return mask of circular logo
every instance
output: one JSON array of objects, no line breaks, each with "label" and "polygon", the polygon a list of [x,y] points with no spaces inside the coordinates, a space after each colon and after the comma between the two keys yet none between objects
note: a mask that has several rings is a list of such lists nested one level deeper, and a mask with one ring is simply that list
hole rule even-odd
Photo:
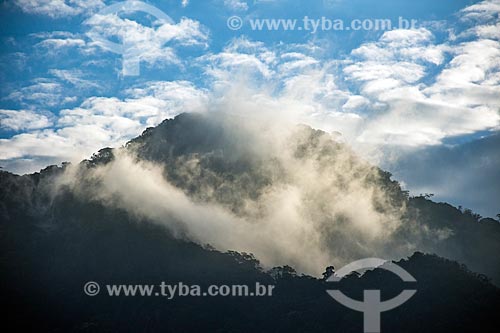
[{"label": "circular logo", "polygon": [[91,281],[89,282],[87,282],[84,286],[84,291],[86,295],[91,296],[96,296],[100,291],[100,287],[98,283]]},{"label": "circular logo", "polygon": [[[401,305],[410,299],[417,292],[414,289],[410,290],[404,290],[397,296],[389,300],[381,301],[381,290],[364,290],[364,300],[360,301],[350,298],[338,290],[327,290],[327,293],[339,303],[347,307],[356,311],[363,312],[364,316],[364,332],[380,332],[380,323],[381,313],[395,308]],[[328,278],[326,282],[339,282],[345,276],[354,271],[378,267],[391,272],[398,276],[405,282],[416,282],[415,278],[409,273],[401,267],[392,262],[377,258],[366,258],[351,263],[343,267],[336,273]]]},{"label": "circular logo", "polygon": [[232,16],[227,19],[227,25],[229,29],[235,31],[241,29],[243,25],[243,21],[241,17],[237,16]]}]

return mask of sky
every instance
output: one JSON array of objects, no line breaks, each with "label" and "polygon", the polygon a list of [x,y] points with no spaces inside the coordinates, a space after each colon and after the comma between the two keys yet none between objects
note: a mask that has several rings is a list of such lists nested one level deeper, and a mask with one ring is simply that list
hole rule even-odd
[{"label": "sky", "polygon": [[[436,197],[490,216],[499,213],[500,182],[487,182],[492,177],[498,177],[499,145],[483,143],[496,135],[500,128],[500,0],[475,1],[469,0],[348,0],[293,1],[289,0],[170,0],[121,3],[121,11],[115,10],[117,1],[89,0],[9,0],[0,3],[0,165],[6,170],[21,174],[40,170],[47,165],[65,161],[78,162],[104,147],[119,147],[148,127],[183,112],[213,112],[222,104],[250,117],[254,112],[280,115],[271,119],[304,123],[331,132],[337,132],[362,156],[393,173],[413,194],[434,193]],[[329,29],[326,20],[343,22],[349,28],[352,20],[390,20],[394,26],[390,29]],[[252,24],[261,19],[296,19],[298,26],[293,29],[253,29]],[[477,158],[457,158],[477,146],[482,147]],[[319,24],[315,32],[303,25],[305,17]],[[397,26],[401,18],[417,22],[413,27]],[[485,188],[480,196],[470,188]]]}]

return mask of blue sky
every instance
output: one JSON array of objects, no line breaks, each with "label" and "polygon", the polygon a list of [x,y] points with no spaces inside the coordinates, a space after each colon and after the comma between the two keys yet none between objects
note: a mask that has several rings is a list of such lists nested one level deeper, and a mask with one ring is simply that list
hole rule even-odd
[{"label": "blue sky", "polygon": [[[409,1],[405,0],[331,0],[301,1],[281,0],[145,1],[168,15],[174,22],[157,21],[148,13],[130,12],[117,15],[99,15],[100,11],[118,1],[87,0],[13,0],[0,3],[0,166],[16,173],[34,172],[47,165],[69,161],[78,162],[104,146],[119,146],[164,119],[183,112],[206,112],[222,109],[248,114],[263,112],[279,116],[282,121],[304,122],[327,131],[337,131],[364,157],[393,171],[416,191],[431,191],[457,204],[468,204],[465,196],[450,195],[446,184],[425,187],[424,173],[413,174],[405,162],[413,153],[461,145],[498,133],[500,121],[500,1],[440,0]],[[257,19],[297,19],[300,23],[304,16],[314,19],[342,19],[348,24],[355,19],[415,19],[419,23],[413,29],[337,31],[252,31],[250,21]],[[122,55],[111,52],[93,37],[97,34],[120,44],[127,38],[135,42],[133,50],[140,61],[140,76],[122,75]],[[231,31],[227,25],[228,18],[235,15],[242,18],[243,28]],[[496,207],[482,208],[481,212],[491,215]],[[498,149],[490,152],[493,157],[498,156]],[[493,197],[500,195],[495,187]]]}]

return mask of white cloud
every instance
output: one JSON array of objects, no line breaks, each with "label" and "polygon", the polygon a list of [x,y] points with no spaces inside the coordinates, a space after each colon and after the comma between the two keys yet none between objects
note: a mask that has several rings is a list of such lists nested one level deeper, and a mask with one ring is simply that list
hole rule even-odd
[{"label": "white cloud", "polygon": [[26,53],[22,52],[15,52],[11,53],[0,55],[0,67],[4,73],[10,70],[15,69],[20,72],[26,69],[27,65],[29,62],[29,57]]},{"label": "white cloud", "polygon": [[396,47],[407,46],[411,47],[431,41],[433,37],[432,33],[428,30],[424,28],[416,29],[405,30],[401,29],[393,30],[385,32],[381,38],[380,37],[380,42],[386,43],[390,45],[394,45]]},{"label": "white cloud", "polygon": [[96,51],[96,47],[87,41],[84,35],[67,31],[51,31],[49,32],[40,32],[31,34],[28,36],[33,38],[37,41],[34,45],[35,51],[34,55],[37,57],[44,58],[48,56],[58,58],[65,56],[67,56],[66,53],[76,50],[82,55],[87,55],[92,54]]},{"label": "white cloud", "polygon": [[463,9],[461,12],[462,16],[460,17],[465,20],[472,20],[486,22],[484,21],[494,20],[498,19],[498,15],[500,12],[500,0],[486,0],[470,6]]},{"label": "white cloud", "polygon": [[500,40],[500,23],[495,23],[497,24],[485,25],[478,26],[474,28],[473,29],[473,33],[477,36],[481,38],[487,39],[491,39]]},{"label": "white cloud", "polygon": [[29,36],[37,39],[45,39],[56,38],[54,39],[61,38],[72,38],[76,36],[76,34],[68,31],[59,30],[55,30],[53,31],[46,31],[33,33],[29,34]]},{"label": "white cloud", "polygon": [[83,55],[95,53],[95,46],[88,42],[83,35],[69,32],[67,31],[55,31],[53,32],[44,32],[32,34],[29,36],[39,40],[34,46],[37,56],[45,58],[48,56],[55,57],[62,57],[61,53],[76,50]]},{"label": "white cloud", "polygon": [[437,78],[438,83],[441,88],[445,87],[450,88],[466,88],[474,84],[480,84],[489,79],[490,76],[500,71],[500,43],[492,40],[479,40],[462,44],[454,48],[455,55],[446,68]]},{"label": "white cloud", "polygon": [[496,111],[482,107],[472,108],[462,107],[452,104],[440,103],[431,99],[426,98],[418,100],[414,100],[401,98],[397,99],[393,98],[390,102],[388,111],[372,119],[366,125],[358,140],[362,142],[374,144],[411,146],[415,147],[425,145],[439,145],[444,138],[451,136],[467,134],[497,126],[500,122],[500,117]]},{"label": "white cloud", "polygon": [[248,5],[246,1],[238,0],[224,0],[224,4],[228,9],[236,11],[245,11],[249,9]]},{"label": "white cloud", "polygon": [[5,98],[7,100],[14,101],[24,106],[31,106],[34,104],[41,105],[44,107],[52,107],[62,105],[71,100],[71,96],[63,94],[64,88],[61,84],[53,80],[45,78],[39,78],[32,81],[33,84],[15,90],[9,93]]},{"label": "white cloud", "polygon": [[86,34],[94,41],[90,45],[99,47],[107,51],[112,51],[102,40],[116,39],[120,40],[120,44],[127,45],[126,50],[131,58],[133,57],[150,65],[161,64],[180,64],[182,60],[177,57],[175,49],[178,47],[206,46],[208,39],[208,32],[199,22],[190,19],[184,18],[177,24],[165,22],[161,22],[160,26],[154,27],[144,26],[135,21],[120,18],[116,15],[95,15],[84,23],[90,27],[90,31]]},{"label": "white cloud", "polygon": [[52,18],[58,18],[77,15],[84,14],[97,10],[105,5],[102,0],[13,0],[13,4],[18,7],[24,12],[28,14],[41,15],[48,16]]},{"label": "white cloud", "polygon": [[33,111],[27,110],[8,110],[0,109],[0,128],[2,128],[16,131],[25,130],[29,130],[45,128],[52,126],[51,116],[49,115],[37,113]]},{"label": "white cloud", "polygon": [[397,82],[404,83],[415,83],[424,77],[426,68],[424,66],[410,62],[389,62],[368,61],[364,62],[357,62],[344,68],[344,72],[349,79],[359,81],[364,83],[367,82],[374,82],[376,83],[383,80],[392,79]]},{"label": "white cloud", "polygon": [[[147,82],[142,85],[127,91],[128,97],[123,99],[102,97],[92,97],[85,100],[79,107],[61,110],[53,128],[37,130],[32,126],[32,131],[16,135],[8,139],[0,139],[0,160],[4,166],[6,162],[18,172],[36,171],[42,168],[47,161],[56,162],[68,161],[77,162],[88,157],[93,153],[102,148],[108,146],[119,147],[129,140],[139,135],[146,127],[155,126],[165,119],[170,118],[182,112],[201,112],[205,110],[207,97],[204,91],[198,89],[188,82]],[[12,127],[20,124],[22,114],[17,114],[17,118],[8,122]],[[29,159],[29,169],[16,161]],[[38,125],[43,125],[43,119],[39,119]],[[35,117],[31,113],[25,117]]]},{"label": "white cloud", "polygon": [[351,52],[351,59],[342,70],[346,79],[359,84],[362,93],[374,101],[380,100],[381,94],[385,94],[391,90],[417,84],[429,74],[428,65],[441,65],[444,60],[445,46],[432,44],[434,37],[429,30],[422,28],[417,30],[396,30],[385,32],[377,42],[366,43]]},{"label": "white cloud", "polygon": [[[370,144],[385,145],[390,144],[412,146],[441,144],[443,139],[453,136],[468,134],[483,130],[498,128],[500,121],[499,111],[500,80],[500,45],[497,41],[484,39],[492,31],[488,27],[483,30],[477,28],[475,35],[479,36],[479,31],[484,31],[480,39],[457,44],[450,43],[436,44],[432,34],[428,29],[408,30],[398,30],[387,32],[376,42],[363,44],[352,52],[352,63],[345,66],[342,70],[348,79],[359,84],[361,95],[370,101],[370,106],[366,108],[366,117],[357,141]],[[434,80],[429,82],[424,79],[434,74]],[[445,67],[436,74],[436,65]],[[451,54],[452,59],[445,64],[445,59]]]},{"label": "white cloud", "polygon": [[362,96],[358,95],[354,95],[349,97],[347,101],[342,107],[345,110],[354,110],[359,109],[365,106],[369,105],[369,100],[366,98]]},{"label": "white cloud", "polygon": [[43,47],[47,49],[54,49],[54,48],[58,49],[65,48],[78,47],[82,47],[86,45],[85,41],[83,39],[69,38],[50,38],[42,41],[35,46],[38,46]]},{"label": "white cloud", "polygon": [[[79,145],[75,146],[76,141],[72,142],[65,137],[57,134],[53,129],[46,129],[45,130],[35,131],[19,134],[7,139],[0,139],[0,152],[1,160],[9,160],[22,158],[26,156],[49,157],[55,156],[60,158],[61,161],[65,161],[74,157],[75,152],[83,150],[83,146]],[[42,168],[43,164],[36,167]]]},{"label": "white cloud", "polygon": [[200,58],[199,65],[203,67],[211,79],[211,91],[214,97],[213,108],[226,110],[232,113],[242,114],[267,115],[269,122],[290,122],[311,124],[316,127],[329,131],[337,131],[352,137],[362,120],[362,116],[342,108],[352,94],[337,85],[337,63],[325,61],[315,55],[321,47],[308,44],[266,46],[262,43],[251,41],[246,38],[235,38],[221,52]]},{"label": "white cloud", "polygon": [[393,30],[384,33],[378,42],[370,43],[365,43],[358,48],[352,51],[352,55],[366,61],[412,61],[418,63],[429,63],[439,65],[444,61],[444,54],[447,50],[446,45],[436,45],[432,44],[434,38],[431,32],[423,27],[417,30]]},{"label": "white cloud", "polygon": [[85,78],[86,74],[82,70],[76,69],[51,69],[48,73],[65,82],[69,83],[79,89],[99,88],[101,85],[91,80]]},{"label": "white cloud", "polygon": [[284,61],[279,65],[277,70],[283,75],[289,74],[290,72],[299,71],[312,67],[313,65],[320,64],[318,60],[310,56],[301,53],[295,52],[288,53],[282,54],[280,58]]}]

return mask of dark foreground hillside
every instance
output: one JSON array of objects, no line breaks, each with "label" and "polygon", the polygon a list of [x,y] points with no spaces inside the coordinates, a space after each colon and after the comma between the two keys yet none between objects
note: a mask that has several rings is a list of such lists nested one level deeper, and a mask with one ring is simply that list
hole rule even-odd
[{"label": "dark foreground hillside", "polygon": [[[33,228],[32,221],[26,220],[2,233],[1,286],[2,302],[5,310],[4,327],[35,332],[261,332],[362,332],[362,315],[338,304],[325,293],[332,284],[311,277],[298,275],[289,267],[279,267],[266,274],[252,256],[235,253],[223,253],[172,238],[163,230],[147,223],[139,224],[118,211],[110,211],[99,206],[83,206],[69,199],[53,213],[54,223],[66,222],[55,232]],[[368,272],[360,278],[354,275],[343,280],[340,287],[347,295],[361,300],[363,289],[382,289],[382,298],[392,298],[404,289],[417,289],[417,294],[401,307],[382,315],[382,329],[388,332],[475,332],[489,332],[487,326],[500,324],[497,312],[500,307],[500,291],[484,278],[468,271],[464,266],[435,256],[416,253],[410,258],[398,263],[417,279],[417,283],[403,283],[391,273],[380,269]],[[254,286],[256,282],[276,286],[272,297],[179,297],[172,299],[161,297],[112,297],[102,294],[92,297],[84,295],[83,286],[88,281],[95,281],[101,284],[158,284],[164,281],[168,284],[181,283],[191,285],[233,284]]]}]

